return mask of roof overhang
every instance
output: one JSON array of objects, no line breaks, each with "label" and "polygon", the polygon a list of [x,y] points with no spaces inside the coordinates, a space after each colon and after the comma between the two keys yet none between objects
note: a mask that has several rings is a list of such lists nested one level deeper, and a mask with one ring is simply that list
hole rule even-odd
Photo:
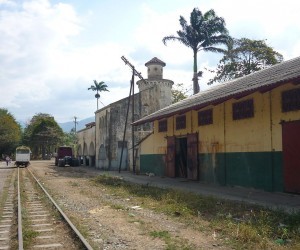
[{"label": "roof overhang", "polygon": [[[268,84],[244,91],[240,91],[236,93],[230,93],[227,95],[223,97],[214,99],[207,102],[202,103],[198,105],[192,105],[188,107],[179,110],[171,111],[171,110],[165,114],[151,116],[149,114],[149,118],[145,117],[131,124],[135,126],[141,125],[148,122],[152,122],[156,120],[166,119],[167,118],[175,115],[179,115],[188,112],[192,110],[199,110],[211,105],[215,106],[223,103],[231,99],[235,99],[237,100],[243,98],[256,92],[265,93],[270,91],[278,87],[287,83],[291,83],[296,85],[300,84],[300,76],[297,77],[292,79],[287,80],[283,80]],[[198,98],[201,98],[201,92],[199,96]]]}]

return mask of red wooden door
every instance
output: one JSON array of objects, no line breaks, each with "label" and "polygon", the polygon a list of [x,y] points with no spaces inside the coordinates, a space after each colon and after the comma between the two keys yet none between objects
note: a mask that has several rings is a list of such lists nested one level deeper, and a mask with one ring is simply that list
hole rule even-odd
[{"label": "red wooden door", "polygon": [[175,136],[171,136],[173,137],[167,137],[167,149],[166,164],[165,175],[169,177],[175,177],[175,155],[176,151],[175,144]]},{"label": "red wooden door", "polygon": [[188,134],[187,137],[187,178],[191,180],[198,180],[198,138],[198,134],[196,133],[192,134]]},{"label": "red wooden door", "polygon": [[294,121],[292,122],[286,122],[282,124],[282,133],[283,153],[284,175],[284,180],[285,192],[300,193],[300,121]]}]

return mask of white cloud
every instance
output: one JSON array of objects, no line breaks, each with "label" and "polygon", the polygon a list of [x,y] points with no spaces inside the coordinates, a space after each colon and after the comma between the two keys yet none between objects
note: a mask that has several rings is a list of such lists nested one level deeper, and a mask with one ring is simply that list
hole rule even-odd
[{"label": "white cloud", "polygon": [[17,5],[11,0],[0,0],[0,8],[2,4],[2,6],[13,7]]},{"label": "white cloud", "polygon": [[[59,4],[51,6],[48,1],[29,1],[21,4],[11,11],[8,9],[2,9],[0,15],[0,50],[0,60],[1,66],[0,73],[0,87],[3,92],[10,93],[1,97],[0,107],[14,107],[32,114],[33,103],[43,102],[50,97],[50,88],[52,87],[47,85],[49,64],[49,59],[53,52],[63,48],[68,42],[71,37],[79,33],[80,27],[78,23],[78,19],[72,7],[64,4]],[[64,72],[60,71],[52,72],[54,76]]]},{"label": "white cloud", "polygon": [[[5,107],[19,119],[29,119],[37,112],[47,112],[60,121],[67,121],[74,115],[82,118],[93,116],[96,106],[96,101],[92,92],[87,90],[94,80],[103,81],[109,86],[110,92],[105,92],[100,100],[106,105],[127,96],[129,92],[129,82],[131,78],[131,70],[120,58],[124,55],[146,79],[147,73],[144,63],[156,56],[167,63],[164,69],[164,78],[172,80],[176,83],[184,83],[187,88],[192,87],[192,51],[179,43],[170,41],[165,47],[162,42],[162,37],[169,35],[176,35],[176,31],[180,29],[179,16],[184,16],[188,21],[193,7],[198,7],[204,12],[212,8],[226,20],[229,31],[236,37],[244,36],[253,39],[268,39],[268,44],[288,58],[300,55],[300,28],[298,14],[300,2],[291,0],[281,1],[248,1],[194,0],[178,1],[172,0],[131,3],[125,4],[132,15],[126,19],[126,14],[119,10],[114,13],[104,12],[111,2],[95,1],[77,2],[72,6],[72,0],[67,4],[62,1],[54,4],[49,0],[24,0],[20,1],[0,0],[0,89],[1,93],[0,108]],[[215,67],[220,56],[209,53],[199,53],[198,58],[199,69]],[[206,81],[212,77],[206,73],[200,81],[201,89],[207,89]],[[110,6],[108,10],[115,10],[115,6]]]},{"label": "white cloud", "polygon": [[163,37],[170,35],[176,35],[176,31],[180,29],[179,20],[180,12],[183,10],[169,11],[171,12],[161,13],[156,11],[147,4],[143,4],[141,8],[142,14],[143,19],[139,23],[135,32],[134,36],[137,43],[141,46],[150,50],[153,55],[161,55],[164,59],[166,61],[175,65],[181,65],[189,62],[192,54],[190,50],[177,42],[168,42],[166,47],[162,41]]}]

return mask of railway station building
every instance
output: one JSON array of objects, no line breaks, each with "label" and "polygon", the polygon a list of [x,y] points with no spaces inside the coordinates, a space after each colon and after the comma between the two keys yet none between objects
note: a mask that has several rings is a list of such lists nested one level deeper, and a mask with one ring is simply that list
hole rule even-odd
[{"label": "railway station building", "polygon": [[280,192],[300,193],[300,73],[300,56],[268,68],[228,82],[217,85],[179,102],[166,107],[135,121],[134,125],[138,128],[148,123],[153,123],[153,132],[139,144],[139,173],[154,173],[155,175],[186,179],[227,186],[239,186],[269,191]]},{"label": "railway station building", "polygon": [[[163,79],[162,70],[166,64],[155,57],[145,64],[148,69],[148,78],[143,81],[138,81],[139,93],[135,94],[134,121],[135,161],[136,165],[135,172],[141,174],[152,173],[156,175],[202,182],[227,186],[238,186],[276,192],[300,193],[300,56],[257,72],[225,83],[219,84],[172,105],[171,95],[172,81]],[[78,154],[84,157],[90,165],[106,170],[118,170],[121,156],[121,149],[123,148],[123,161],[121,170],[133,171],[133,163],[130,156],[132,149],[131,140],[132,134],[131,123],[132,119],[129,111],[125,140],[123,140],[126,111],[129,99],[125,98],[95,111],[95,125],[79,132],[79,147]],[[88,140],[88,130],[91,135]]]}]

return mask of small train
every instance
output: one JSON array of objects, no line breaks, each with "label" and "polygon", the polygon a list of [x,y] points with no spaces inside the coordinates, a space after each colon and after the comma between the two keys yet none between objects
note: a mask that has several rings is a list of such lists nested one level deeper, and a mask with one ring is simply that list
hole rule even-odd
[{"label": "small train", "polygon": [[16,153],[15,164],[17,167],[22,166],[23,166],[27,167],[30,163],[30,157],[31,151],[29,147],[25,146],[20,146],[16,148]]}]

